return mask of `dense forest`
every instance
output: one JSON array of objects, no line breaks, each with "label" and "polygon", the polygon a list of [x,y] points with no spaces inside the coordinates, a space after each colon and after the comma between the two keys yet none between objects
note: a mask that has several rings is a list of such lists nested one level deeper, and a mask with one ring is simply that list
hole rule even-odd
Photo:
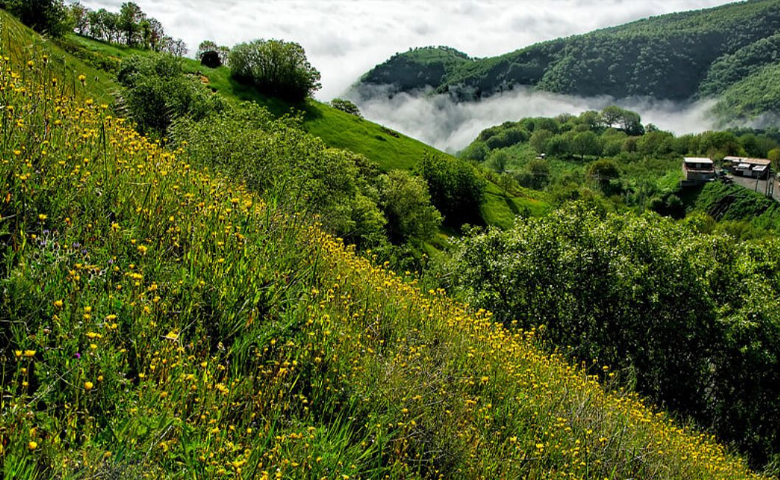
[{"label": "dense forest", "polygon": [[644,96],[660,99],[685,100],[723,94],[725,98],[716,111],[722,120],[750,119],[767,112],[775,112],[780,106],[780,97],[774,88],[767,89],[772,68],[776,66],[775,36],[780,26],[780,3],[776,0],[761,0],[734,4],[703,10],[663,15],[589,33],[537,44],[499,57],[472,59],[451,50],[434,47],[398,54],[365,74],[356,87],[358,93],[367,96],[378,94],[372,86],[387,85],[391,91],[411,91],[429,87],[440,93],[446,93],[460,100],[474,100],[524,85],[547,91],[582,96],[608,95],[617,98]]}]

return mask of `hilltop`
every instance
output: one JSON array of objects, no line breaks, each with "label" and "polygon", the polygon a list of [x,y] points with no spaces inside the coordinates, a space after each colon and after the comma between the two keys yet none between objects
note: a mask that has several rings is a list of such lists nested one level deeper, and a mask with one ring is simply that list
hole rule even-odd
[{"label": "hilltop", "polygon": [[[450,300],[441,290],[421,290],[412,274],[400,276],[372,263],[321,230],[314,218],[281,207],[273,191],[262,196],[221,169],[199,165],[189,148],[170,150],[140,135],[98,101],[86,74],[71,91],[58,80],[66,75],[47,43],[37,42],[18,63],[4,59],[0,79],[4,94],[0,244],[5,254],[0,265],[0,333],[3,337],[0,451],[4,478],[152,477],[157,478],[528,478],[569,477],[760,478],[709,436],[681,426],[624,391],[600,386],[595,374],[537,348],[543,329],[509,330],[492,321],[492,314]],[[268,120],[266,127],[285,152],[299,153],[292,141],[307,138],[285,121]],[[14,37],[5,37],[2,49],[13,49]]]},{"label": "hilltop", "polygon": [[[521,86],[527,86],[546,91],[587,97],[608,95],[618,99],[637,96],[678,101],[715,97],[724,99],[715,109],[723,121],[752,119],[763,114],[776,112],[780,103],[771,72],[779,65],[775,53],[776,33],[780,27],[780,3],[776,0],[761,0],[731,4],[709,9],[663,15],[589,33],[540,43],[496,57],[473,60],[464,55],[455,56],[437,46],[398,54],[366,73],[354,88],[363,96],[380,95],[387,91],[412,91],[430,88],[439,93],[446,93],[461,101],[473,101]],[[377,94],[375,86],[384,86]]]}]

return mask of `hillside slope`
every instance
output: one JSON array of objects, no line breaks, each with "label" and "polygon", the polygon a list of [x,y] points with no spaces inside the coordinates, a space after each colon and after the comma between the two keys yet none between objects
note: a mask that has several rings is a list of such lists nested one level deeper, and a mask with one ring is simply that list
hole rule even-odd
[{"label": "hillside slope", "polygon": [[142,137],[93,101],[79,101],[50,79],[62,73],[46,64],[6,64],[0,73],[4,96],[0,215],[0,330],[3,362],[0,449],[4,478],[219,478],[686,478],[758,478],[708,436],[680,427],[630,395],[605,392],[593,376],[535,348],[535,331],[511,333],[492,322],[489,312],[473,312],[436,291],[422,292],[412,282],[371,264],[297,214],[281,212],[227,178],[191,167],[185,151],[170,152]]},{"label": "hillside slope", "polygon": [[[303,126],[306,131],[320,138],[330,147],[349,150],[362,155],[375,163],[383,172],[395,169],[411,170],[426,154],[450,156],[419,141],[383,126],[333,108],[328,104],[309,99],[302,105],[294,105],[262,95],[255,89],[235,81],[227,67],[209,68],[192,59],[183,59],[185,68],[191,74],[200,76],[216,92],[232,100],[254,102],[266,108],[276,116],[303,114]],[[507,228],[511,226],[517,212],[529,212],[535,215],[543,214],[551,208],[544,200],[528,196],[515,196],[507,193],[491,182],[486,197],[486,201],[482,208],[482,216],[485,224]],[[92,59],[99,65],[105,65],[133,55],[149,55],[146,51],[108,44],[71,34],[67,40],[73,54]],[[447,49],[443,61],[465,61],[463,55]],[[439,61],[438,57],[432,57],[429,61]]]},{"label": "hillside slope", "polygon": [[[772,37],[780,27],[780,0],[760,0],[732,4],[704,10],[663,15],[589,33],[541,43],[494,58],[444,64],[445,71],[440,82],[425,84],[440,93],[448,93],[462,100],[474,100],[522,85],[528,85],[547,91],[582,96],[610,95],[616,98],[648,96],[660,99],[682,100],[713,95],[758,73],[764,65],[777,65],[775,55],[764,55],[774,44]],[[397,91],[408,91],[421,88],[420,82],[411,85],[406,81],[416,62],[418,73],[427,71],[427,65],[420,61],[418,51],[397,55],[365,74],[356,88],[364,95],[376,94],[372,86],[384,84]],[[765,104],[748,107],[748,113],[752,116],[765,112]],[[733,118],[725,110],[722,118]],[[744,63],[743,68],[738,68],[735,63]],[[421,80],[431,78],[421,74]]]}]

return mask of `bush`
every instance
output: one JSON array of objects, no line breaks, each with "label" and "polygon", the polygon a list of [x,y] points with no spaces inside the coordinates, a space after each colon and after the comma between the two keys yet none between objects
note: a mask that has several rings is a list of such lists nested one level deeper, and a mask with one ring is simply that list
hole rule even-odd
[{"label": "bush", "polygon": [[163,136],[175,118],[189,116],[196,120],[203,118],[213,110],[221,110],[224,106],[224,100],[210,93],[206,87],[196,80],[185,75],[180,60],[169,55],[160,54],[147,57],[135,56],[123,61],[117,75],[117,80],[124,88],[122,95],[125,106],[141,132],[146,134],[153,133]]},{"label": "bush", "polygon": [[330,102],[331,107],[344,112],[355,116],[362,119],[362,115],[358,107],[352,102],[346,99],[336,98]]},{"label": "bush", "polygon": [[[733,442],[759,466],[780,451],[780,372],[778,356],[780,349],[780,242],[768,239],[760,243],[737,242],[730,236],[700,233],[694,225],[670,221],[655,215],[606,214],[576,203],[544,218],[519,221],[511,231],[494,230],[465,239],[448,276],[473,307],[493,310],[496,319],[509,324],[516,318],[523,329],[544,325],[549,340],[580,359],[599,361],[652,400],[696,419],[702,426],[711,427],[724,441]],[[654,208],[660,207],[663,200],[653,199]]]},{"label": "bush", "polygon": [[71,27],[69,20],[68,11],[62,0],[6,0],[4,8],[17,17],[26,25],[41,33],[46,33],[52,36],[57,37],[64,35]]},{"label": "bush", "polygon": [[278,40],[257,40],[252,42],[240,44],[234,47],[230,53],[229,60],[232,75],[239,80],[254,85],[262,94],[280,98],[286,101],[295,102],[301,102],[320,88],[320,74],[307,60],[304,49],[297,43]]},{"label": "bush", "polygon": [[433,204],[445,216],[445,221],[448,225],[457,227],[464,223],[481,223],[480,207],[484,200],[484,193],[488,182],[480,175],[472,165],[464,161],[441,155],[426,154],[420,162],[416,165],[415,169],[428,183]]},{"label": "bush", "polygon": [[388,234],[391,240],[398,242],[425,240],[434,236],[442,221],[441,215],[431,203],[431,199],[425,180],[402,170],[393,170],[387,174],[380,176],[378,180],[381,203],[387,219]]}]

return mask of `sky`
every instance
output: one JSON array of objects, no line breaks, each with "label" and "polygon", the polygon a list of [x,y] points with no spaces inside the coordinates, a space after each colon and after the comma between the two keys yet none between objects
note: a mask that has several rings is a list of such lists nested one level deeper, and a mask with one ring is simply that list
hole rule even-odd
[{"label": "sky", "polygon": [[[500,55],[541,41],[582,33],[664,13],[712,7],[730,2],[719,0],[331,0],[135,0],[145,13],[161,21],[167,33],[186,42],[192,56],[201,40],[207,39],[229,46],[261,38],[294,41],[303,45],[311,64],[321,72],[322,89],[315,95],[324,102],[343,95],[360,76],[395,53],[422,46],[443,45],[453,47],[475,57]],[[366,117],[443,149],[454,151],[464,147],[471,133],[501,122],[521,118],[531,105],[535,115],[553,115],[565,112],[575,114],[611,101],[607,99],[577,99],[522,91],[511,94],[513,109],[495,102],[466,106],[458,112],[458,121],[440,116],[456,111],[459,106],[442,104],[443,100],[421,104],[419,98],[404,98],[405,104],[392,103],[360,105]],[[708,129],[702,121],[701,106],[653,105],[649,112],[641,111],[644,119],[655,110],[659,126],[681,133]],[[82,4],[93,9],[104,8],[118,12],[123,0],[81,0]],[[427,109],[425,116],[416,115],[415,107]],[[639,105],[648,103],[638,98]],[[408,115],[399,115],[398,108]]]},{"label": "sky", "polygon": [[[475,57],[495,56],[545,40],[572,35],[668,12],[704,8],[726,3],[721,0],[553,0],[542,1],[516,0],[188,0],[135,0],[145,13],[160,20],[168,34],[186,41],[192,55],[202,40],[209,39],[228,46],[261,38],[273,38],[298,42],[304,47],[311,64],[321,72],[323,87],[316,97],[326,101],[340,95],[364,73],[393,54],[413,47],[444,45],[456,48]],[[123,0],[80,0],[85,6],[118,11]]]}]

